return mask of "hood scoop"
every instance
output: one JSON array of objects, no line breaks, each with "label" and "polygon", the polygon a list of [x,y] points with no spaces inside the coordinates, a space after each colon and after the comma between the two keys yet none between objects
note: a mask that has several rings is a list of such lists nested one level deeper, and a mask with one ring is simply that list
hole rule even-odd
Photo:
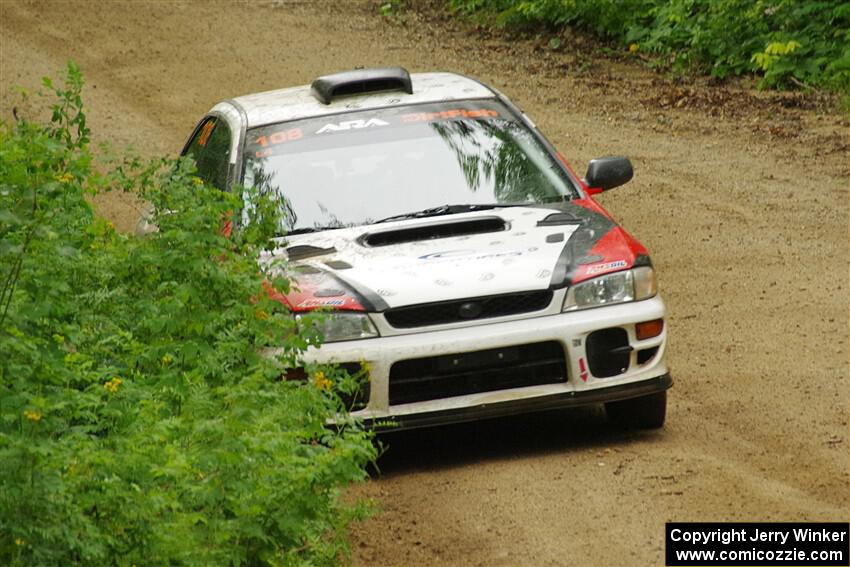
[{"label": "hood scoop", "polygon": [[543,219],[537,222],[537,226],[541,227],[550,226],[557,226],[573,224],[582,224],[582,219],[566,212],[558,212],[550,214]]},{"label": "hood scoop", "polygon": [[311,245],[294,245],[285,249],[289,260],[295,261],[311,257],[324,255],[336,252],[335,247],[324,248]]},{"label": "hood scoop", "polygon": [[363,234],[357,241],[364,246],[371,247],[377,247],[419,241],[504,231],[508,229],[508,224],[501,218],[492,216],[491,216],[428,224],[422,224],[415,226]]}]

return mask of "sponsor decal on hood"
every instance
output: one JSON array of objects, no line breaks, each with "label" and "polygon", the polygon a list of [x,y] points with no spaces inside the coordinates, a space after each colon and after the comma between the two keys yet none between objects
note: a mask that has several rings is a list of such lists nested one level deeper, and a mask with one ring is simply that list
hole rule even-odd
[{"label": "sponsor decal on hood", "polygon": [[627,267],[628,263],[624,260],[619,260],[617,261],[604,263],[591,265],[585,268],[585,275],[595,275],[618,270]]}]

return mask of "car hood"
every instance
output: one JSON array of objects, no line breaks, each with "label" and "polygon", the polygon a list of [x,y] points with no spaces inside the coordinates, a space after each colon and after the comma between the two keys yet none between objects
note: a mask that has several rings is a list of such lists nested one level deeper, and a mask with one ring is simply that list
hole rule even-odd
[{"label": "car hood", "polygon": [[292,292],[277,297],[296,311],[325,307],[346,310],[382,311],[393,307],[527,291],[558,288],[606,273],[625,269],[648,260],[642,246],[618,227],[595,202],[586,199],[563,204],[505,208],[360,226],[287,237],[279,248],[265,257],[264,262],[288,258],[283,269],[293,282]]}]

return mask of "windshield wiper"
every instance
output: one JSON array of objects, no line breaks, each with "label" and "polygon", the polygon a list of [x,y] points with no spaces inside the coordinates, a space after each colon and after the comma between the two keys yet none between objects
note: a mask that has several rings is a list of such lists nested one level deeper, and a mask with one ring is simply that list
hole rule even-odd
[{"label": "windshield wiper", "polygon": [[280,231],[277,235],[281,237],[286,236],[317,232],[324,229],[322,229],[311,227],[302,227],[304,228],[299,228],[291,230],[285,231]]},{"label": "windshield wiper", "polygon": [[[569,200],[567,196],[561,196],[549,200],[537,202],[509,203],[452,204],[448,204],[406,213],[395,215],[367,223],[372,224],[384,223],[392,221],[448,215],[501,208],[516,207],[532,207]],[[286,236],[318,232],[350,226],[358,226],[355,224],[343,226],[327,226],[295,228],[289,231],[281,232],[278,236]]]},{"label": "windshield wiper", "polygon": [[430,217],[463,213],[498,208],[514,207],[533,206],[541,203],[491,203],[487,204],[458,204],[450,205],[448,204],[437,207],[396,215],[375,221],[371,224],[375,224],[400,220]]},{"label": "windshield wiper", "polygon": [[321,232],[326,230],[330,230],[342,228],[347,228],[342,226],[317,226],[313,227],[306,227],[296,228],[291,230],[278,232],[278,236],[281,237],[303,234]]}]

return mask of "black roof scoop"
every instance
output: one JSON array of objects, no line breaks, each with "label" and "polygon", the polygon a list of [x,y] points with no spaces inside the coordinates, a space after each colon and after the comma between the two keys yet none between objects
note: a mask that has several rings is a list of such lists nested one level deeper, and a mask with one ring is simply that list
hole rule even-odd
[{"label": "black roof scoop", "polygon": [[401,90],[409,94],[413,93],[411,78],[407,70],[401,67],[387,67],[385,68],[359,69],[323,76],[315,79],[311,85],[311,90],[314,97],[323,104],[330,104],[335,97],[373,92]]}]

